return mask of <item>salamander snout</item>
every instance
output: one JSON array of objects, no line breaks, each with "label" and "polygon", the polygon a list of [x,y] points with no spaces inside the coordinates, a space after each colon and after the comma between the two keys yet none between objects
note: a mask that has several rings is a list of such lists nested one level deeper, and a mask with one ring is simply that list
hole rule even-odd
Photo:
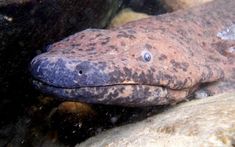
[{"label": "salamander snout", "polygon": [[30,70],[33,76],[38,80],[46,84],[53,86],[67,88],[83,87],[88,86],[96,86],[103,85],[109,80],[108,76],[104,73],[102,68],[99,67],[103,65],[97,65],[96,63],[92,63],[88,61],[72,60],[67,58],[63,58],[54,56],[52,57],[47,57],[50,55],[46,54],[41,54],[33,59],[31,62],[30,66]]}]

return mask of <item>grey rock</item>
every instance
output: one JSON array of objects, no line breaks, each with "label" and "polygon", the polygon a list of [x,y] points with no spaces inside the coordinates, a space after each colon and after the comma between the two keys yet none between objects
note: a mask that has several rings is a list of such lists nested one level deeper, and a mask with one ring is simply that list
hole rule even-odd
[{"label": "grey rock", "polygon": [[235,145],[235,92],[231,93],[227,93],[214,96],[202,99],[193,100],[189,102],[182,103],[167,110],[160,114],[150,117],[147,119],[140,122],[119,127],[109,130],[89,139],[82,143],[77,145],[77,147],[86,147],[84,146],[94,147],[92,146],[99,147],[103,146],[110,147],[122,147],[126,146],[130,147],[145,146],[193,146],[231,146],[231,147]]}]

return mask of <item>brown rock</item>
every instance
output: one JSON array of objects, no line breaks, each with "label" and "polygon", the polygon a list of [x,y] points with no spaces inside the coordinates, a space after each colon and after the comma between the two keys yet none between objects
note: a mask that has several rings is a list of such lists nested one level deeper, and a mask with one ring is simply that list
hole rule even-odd
[{"label": "brown rock", "polygon": [[90,115],[95,115],[95,111],[92,109],[90,105],[84,103],[76,102],[71,102],[67,101],[69,102],[64,102],[59,105],[57,109],[60,113],[68,113],[79,114],[79,117],[88,117]]}]

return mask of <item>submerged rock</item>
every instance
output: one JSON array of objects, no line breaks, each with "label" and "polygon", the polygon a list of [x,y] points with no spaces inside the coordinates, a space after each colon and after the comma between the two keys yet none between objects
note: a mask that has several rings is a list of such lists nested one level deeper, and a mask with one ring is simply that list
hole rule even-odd
[{"label": "submerged rock", "polygon": [[144,13],[136,12],[129,8],[125,8],[127,9],[124,9],[117,14],[112,20],[109,26],[111,28],[120,26],[125,24],[129,22],[141,19],[150,17],[150,16]]},{"label": "submerged rock", "polygon": [[95,111],[93,110],[91,106],[85,103],[75,102],[71,102],[67,101],[69,102],[64,102],[59,105],[58,108],[57,108],[60,113],[70,113],[77,114],[81,117],[95,116],[93,115],[95,115]]},{"label": "submerged rock", "polygon": [[160,114],[150,117],[143,121],[119,127],[109,130],[89,139],[81,144],[77,145],[77,147],[94,146],[98,147],[101,146],[113,147],[120,146],[120,147],[125,146],[175,146],[175,145],[180,146],[235,146],[235,92],[232,93],[226,93],[202,99],[193,100],[186,103],[182,103],[167,110]]}]

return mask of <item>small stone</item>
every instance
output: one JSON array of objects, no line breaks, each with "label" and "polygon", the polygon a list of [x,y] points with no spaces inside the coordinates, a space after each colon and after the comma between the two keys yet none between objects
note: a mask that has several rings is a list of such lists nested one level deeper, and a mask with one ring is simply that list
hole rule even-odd
[{"label": "small stone", "polygon": [[59,108],[57,108],[60,113],[79,113],[80,118],[81,117],[85,117],[91,115],[95,115],[95,112],[90,105],[83,103],[77,102],[73,102],[67,101],[62,103],[57,107]]}]

